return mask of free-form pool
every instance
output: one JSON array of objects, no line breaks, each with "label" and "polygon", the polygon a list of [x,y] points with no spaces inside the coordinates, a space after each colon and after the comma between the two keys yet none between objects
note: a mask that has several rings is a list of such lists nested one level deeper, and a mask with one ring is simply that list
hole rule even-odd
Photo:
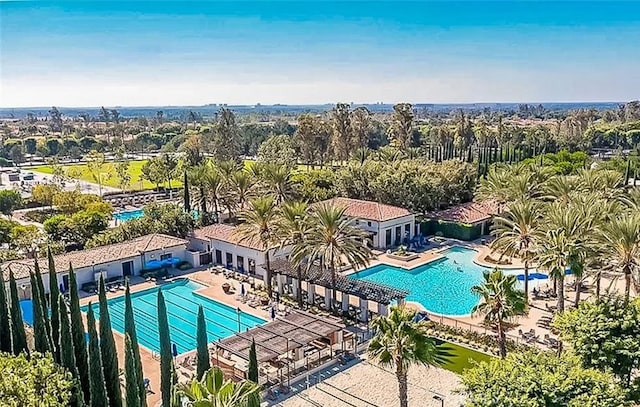
[{"label": "free-form pool", "polygon": [[114,219],[119,222],[124,222],[142,217],[144,213],[143,209],[134,209],[136,210],[125,211],[114,213],[113,216]]},{"label": "free-form pool", "polygon": [[[425,309],[436,314],[456,316],[469,315],[480,299],[470,291],[472,287],[482,282],[483,278],[483,273],[487,268],[479,266],[473,262],[476,252],[471,249],[456,246],[443,252],[444,258],[410,270],[383,264],[374,266],[350,275],[349,277],[378,283],[409,291],[407,300],[420,303]],[[508,274],[519,274],[523,270],[504,270]]]},{"label": "free-form pool", "polygon": [[[196,333],[198,305],[203,306],[207,327],[208,342],[228,337],[238,332],[239,328],[243,331],[266,322],[262,319],[235,309],[225,304],[210,299],[194,292],[204,286],[185,279],[161,285],[166,304],[171,340],[176,346],[179,354],[196,349]],[[138,339],[140,344],[155,352],[160,352],[157,316],[157,287],[131,294]],[[112,329],[124,334],[124,310],[125,304],[124,295],[107,301]],[[99,319],[99,308],[97,303],[92,305],[97,319]],[[86,312],[89,307],[85,306],[81,309]]]}]

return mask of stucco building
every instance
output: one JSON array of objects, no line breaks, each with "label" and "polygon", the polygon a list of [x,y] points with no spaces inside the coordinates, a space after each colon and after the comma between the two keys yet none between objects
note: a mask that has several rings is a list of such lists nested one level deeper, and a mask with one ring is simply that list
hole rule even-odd
[{"label": "stucco building", "polygon": [[[69,288],[69,264],[73,266],[79,288],[84,284],[98,281],[101,275],[106,279],[139,275],[149,262],[157,260],[164,260],[170,258],[191,261],[187,248],[188,241],[183,239],[161,234],[151,234],[124,242],[80,251],[71,252],[60,255],[54,256],[54,261],[58,282],[65,290]],[[13,271],[18,287],[30,288],[29,274],[33,269],[34,259],[8,261],[0,266],[4,281],[7,282],[9,278],[9,268]],[[39,259],[39,265],[43,275],[45,290],[49,292],[48,262],[46,257]]]}]

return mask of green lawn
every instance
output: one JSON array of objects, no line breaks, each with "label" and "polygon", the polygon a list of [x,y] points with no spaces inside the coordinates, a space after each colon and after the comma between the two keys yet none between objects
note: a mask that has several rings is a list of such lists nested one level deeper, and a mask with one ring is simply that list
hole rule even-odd
[{"label": "green lawn", "polygon": [[[131,183],[129,188],[133,190],[150,189],[155,188],[155,185],[146,180],[140,180],[141,170],[146,160],[141,160],[137,161],[131,161],[128,172],[131,176]],[[119,188],[119,181],[112,163],[105,164],[105,169],[103,177],[103,185],[111,187]],[[80,179],[88,182],[95,183],[95,182],[86,164],[78,164],[76,165],[65,165],[64,168],[66,172],[73,168],[80,171]],[[51,174],[53,170],[51,166],[45,165],[29,168],[33,171]],[[172,188],[183,185],[179,180],[176,180],[171,183]],[[167,186],[166,184],[162,184],[160,185]]]},{"label": "green lawn", "polygon": [[455,373],[460,374],[466,369],[473,367],[472,361],[477,362],[488,361],[492,359],[493,357],[484,353],[475,351],[465,347],[435,339],[441,349],[443,349],[446,355],[446,361],[440,366]]}]

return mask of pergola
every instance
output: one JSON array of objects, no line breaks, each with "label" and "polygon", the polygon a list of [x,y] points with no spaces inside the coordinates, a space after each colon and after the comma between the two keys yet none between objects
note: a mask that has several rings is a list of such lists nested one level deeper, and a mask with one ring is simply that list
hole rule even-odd
[{"label": "pergola", "polygon": [[247,361],[249,360],[249,352],[252,342],[255,341],[257,359],[260,363],[272,360],[289,352],[307,346],[313,342],[345,329],[345,325],[333,320],[299,310],[293,310],[284,317],[237,334],[214,343],[215,346]]},{"label": "pergola", "polygon": [[[408,295],[407,291],[384,285],[367,281],[349,278],[340,274],[336,274],[336,290],[349,295],[353,295],[364,300],[369,300],[381,304],[388,305],[395,300],[403,300]],[[333,288],[331,273],[315,264],[301,266],[301,274],[302,280],[308,283],[331,289]],[[276,274],[296,279],[298,278],[298,273],[297,268],[287,258],[277,258],[270,263],[271,270]]]},{"label": "pergola", "polygon": [[345,332],[345,325],[335,318],[319,316],[299,310],[293,310],[285,316],[260,326],[238,333],[233,336],[214,342],[215,354],[213,362],[218,366],[229,364],[233,365],[233,375],[243,379],[248,368],[250,348],[255,341],[257,360],[260,366],[259,372],[264,381],[268,384],[279,377],[279,382],[284,385],[283,376],[289,381],[292,376],[302,371],[309,370],[311,366],[322,363],[335,357],[336,351],[355,350],[355,343],[346,342],[355,340],[352,334]]}]

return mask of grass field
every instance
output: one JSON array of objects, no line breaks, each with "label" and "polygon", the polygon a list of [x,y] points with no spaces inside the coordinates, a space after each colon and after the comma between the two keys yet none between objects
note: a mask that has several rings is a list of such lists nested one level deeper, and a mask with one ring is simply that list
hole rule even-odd
[{"label": "grass field", "polygon": [[[155,184],[148,181],[140,179],[141,171],[142,167],[146,161],[141,159],[140,161],[131,161],[128,172],[131,176],[131,181],[129,189],[135,190],[150,189],[155,188]],[[111,187],[119,188],[119,181],[112,163],[107,163],[104,167],[105,169],[103,177],[103,185]],[[64,168],[67,173],[70,169],[79,170],[80,174],[80,179],[87,182],[96,183],[91,174],[87,166],[82,163],[77,165],[65,165]],[[53,168],[47,165],[30,168],[33,171],[50,174],[53,173]],[[171,183],[172,187],[182,186],[182,182],[176,180]],[[161,185],[166,187],[166,183]]]},{"label": "grass field", "polygon": [[446,356],[446,361],[440,366],[443,368],[458,374],[460,374],[465,370],[473,366],[473,362],[482,362],[491,360],[493,357],[484,353],[478,352],[471,349],[447,342],[436,340],[441,349],[445,350]]}]

